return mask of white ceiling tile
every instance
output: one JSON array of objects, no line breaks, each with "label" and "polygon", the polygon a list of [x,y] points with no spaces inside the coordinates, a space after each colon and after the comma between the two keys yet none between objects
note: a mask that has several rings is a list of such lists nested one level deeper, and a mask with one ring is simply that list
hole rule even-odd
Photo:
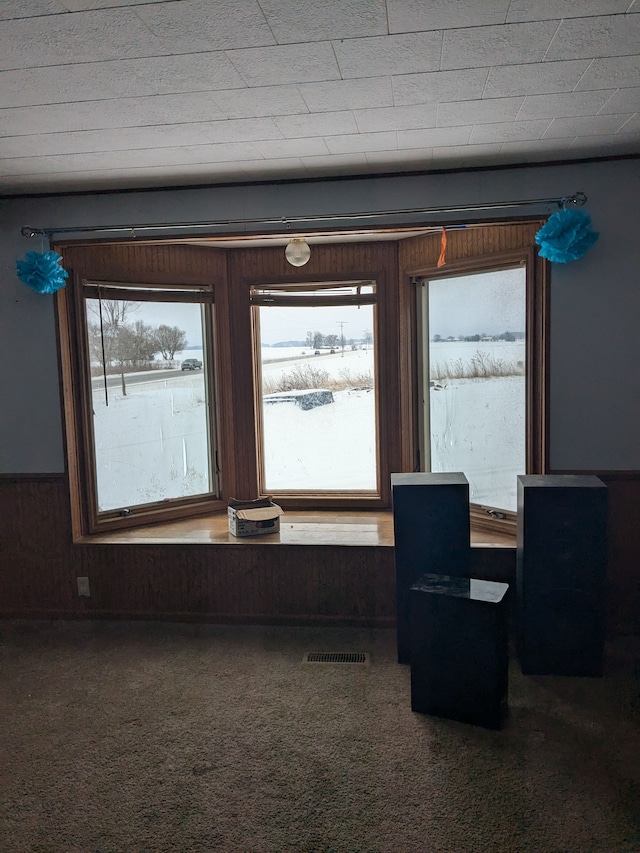
[{"label": "white ceiling tile", "polygon": [[635,88],[621,89],[611,95],[600,110],[600,114],[633,113],[640,111],[640,86]]},{"label": "white ceiling tile", "polygon": [[220,109],[230,118],[242,118],[287,115],[307,112],[307,107],[296,86],[266,86],[257,88],[239,90],[219,91],[214,92],[213,96]]},{"label": "white ceiling tile", "polygon": [[198,91],[239,88],[244,86],[244,82],[227,57],[223,52],[208,52],[208,53],[146,58],[116,63],[122,66],[123,84],[120,91],[124,94],[169,94]]},{"label": "white ceiling tile", "polygon": [[322,166],[329,165],[336,163],[340,165],[351,165],[364,162],[367,155],[359,152],[340,154],[329,154],[314,156],[300,158],[303,163],[310,166],[318,165]]},{"label": "white ceiling tile", "polygon": [[285,138],[316,137],[340,134],[351,134],[359,132],[352,111],[340,111],[312,115],[306,114],[278,117],[273,120],[275,124]]},{"label": "white ceiling tile", "polygon": [[[117,168],[89,171],[72,171],[54,172],[50,163],[44,167],[42,175],[38,173],[3,177],[3,183],[9,188],[24,188],[24,191],[36,192],[51,191],[87,191],[99,189],[121,189],[142,188],[154,186],[182,186],[190,183],[201,184],[211,180],[210,167],[201,165],[183,165],[179,167],[144,167],[133,169]],[[246,174],[238,163],[216,163],[216,173],[218,182],[223,182],[246,179]]]},{"label": "white ceiling tile", "polygon": [[78,154],[92,152],[106,152],[132,150],[146,150],[153,151],[158,149],[186,145],[202,145],[210,141],[190,125],[163,125],[154,127],[109,129],[64,133],[56,133],[31,136],[9,137],[0,138],[0,156],[9,157],[68,154]]},{"label": "white ceiling tile", "polygon": [[471,130],[471,126],[461,127],[441,128],[434,128],[422,130],[404,131],[398,131],[398,149],[426,148],[456,145],[463,145],[468,142]]},{"label": "white ceiling tile", "polygon": [[579,90],[607,89],[621,87],[635,87],[640,85],[640,57],[637,53],[632,56],[615,57],[594,59],[576,87]]},{"label": "white ceiling tile", "polygon": [[19,69],[28,66],[52,66],[83,62],[162,55],[171,52],[151,34],[132,9],[126,9],[96,11],[66,15],[51,15],[43,17],[6,21],[0,29],[0,70]]},{"label": "white ceiling tile", "polygon": [[397,141],[396,133],[392,131],[386,131],[384,132],[328,137],[324,140],[330,153],[336,154],[357,153],[355,152],[365,153],[378,150],[391,149],[397,149]]},{"label": "white ceiling tile", "polygon": [[[259,154],[267,159],[297,158],[305,156],[321,155],[325,155],[329,152],[325,142],[322,138],[301,138],[297,139],[287,139],[268,141],[256,141],[254,145]],[[330,137],[333,138],[342,138],[340,137]]]},{"label": "white ceiling tile", "polygon": [[256,179],[257,180],[277,180],[283,177],[303,177],[305,172],[303,164],[299,158],[283,158],[271,160],[243,160],[236,165],[241,168],[244,180]]},{"label": "white ceiling tile", "polygon": [[546,140],[541,139],[531,140],[521,140],[505,141],[501,148],[501,153],[511,155],[516,155],[525,162],[531,157],[535,158],[542,154],[547,155],[554,155],[559,158],[567,156],[572,140],[571,136],[570,138]]},{"label": "white ceiling tile", "polygon": [[335,154],[319,156],[304,157],[300,158],[303,165],[308,172],[319,175],[333,173],[334,169],[337,170],[337,174],[349,174],[358,169],[366,163],[367,154],[356,153],[352,154],[345,154],[339,155]]},{"label": "white ceiling tile", "polygon": [[182,2],[155,3],[136,6],[136,13],[147,28],[166,48],[163,52],[180,53],[189,53],[251,47],[275,44],[275,39],[257,2],[238,2],[234,0],[216,0],[215,5],[208,0],[182,0]]},{"label": "white ceiling tile", "polygon": [[453,146],[433,149],[433,163],[442,169],[445,160],[452,165],[462,163],[466,166],[479,165],[493,161],[499,155],[501,148],[501,144],[469,144],[461,146]]},{"label": "white ceiling tile", "polygon": [[478,124],[473,127],[470,137],[470,142],[476,144],[496,142],[506,142],[520,140],[536,140],[542,137],[549,126],[551,120],[545,119],[540,120],[509,122],[490,124]]},{"label": "white ceiling tile", "polygon": [[640,152],[640,14],[640,1],[617,0],[428,0],[327,0],[314,8],[302,0],[75,0],[0,0],[0,151],[5,150],[0,191],[83,189],[348,174],[371,174],[421,168],[545,161]]},{"label": "white ceiling tile", "polygon": [[28,5],[22,0],[0,0],[0,20],[7,20],[55,14],[60,14],[65,12],[65,4],[60,0],[29,0]]},{"label": "white ceiling tile", "polygon": [[391,81],[392,77],[372,77],[364,79],[342,80],[314,83],[302,83],[298,88],[309,110],[313,112],[323,112],[385,106],[392,106],[394,102]]},{"label": "white ceiling tile", "polygon": [[416,32],[437,29],[478,26],[489,24],[500,24],[505,23],[511,0],[466,0],[462,2],[447,0],[387,0],[390,33]]},{"label": "white ceiling tile", "polygon": [[468,68],[498,65],[508,65],[542,61],[558,25],[552,22],[513,24],[498,26],[486,26],[444,31],[441,69]]},{"label": "white ceiling tile", "polygon": [[[136,103],[136,110],[140,101],[144,102],[144,106],[139,124],[163,123],[168,125],[182,123],[191,123],[221,119],[226,117],[213,99],[213,94],[209,92],[190,92],[185,93],[133,99]],[[132,106],[127,99],[120,101],[123,111],[132,112]],[[141,119],[146,114],[150,115],[155,121],[146,122]],[[102,102],[95,107],[97,112],[102,110]],[[76,109],[75,105],[69,109]]]},{"label": "white ceiling tile", "polygon": [[231,143],[250,142],[258,140],[281,139],[283,135],[276,125],[274,118],[239,119],[207,122],[194,126],[202,135],[212,142],[217,143]]},{"label": "white ceiling tile", "polygon": [[574,0],[511,0],[506,22],[513,22],[595,16],[626,12],[629,7],[631,0],[579,0],[579,3]]},{"label": "white ceiling tile", "polygon": [[248,86],[265,86],[290,83],[299,83],[339,79],[340,75],[334,53],[329,42],[324,42],[319,44],[289,45],[228,51],[227,56]]},{"label": "white ceiling tile", "polygon": [[438,104],[437,125],[441,127],[511,121],[515,119],[524,101],[522,97],[490,99],[476,101],[468,101],[449,103]]},{"label": "white ceiling tile", "polygon": [[569,59],[577,58],[633,55],[637,54],[640,41],[640,13],[630,15],[604,16],[597,19],[575,19],[562,21],[544,59],[550,60]]},{"label": "white ceiling tile", "polygon": [[627,135],[635,134],[636,142],[636,149],[639,154],[640,152],[640,136],[638,135],[640,132],[640,114],[636,113],[623,123],[615,135],[619,136],[624,134]]},{"label": "white ceiling tile", "polygon": [[504,97],[512,95],[544,94],[571,91],[576,87],[585,71],[589,68],[590,59],[520,64],[493,67],[489,71],[483,97]]},{"label": "white ceiling tile", "polygon": [[586,136],[615,134],[630,117],[630,115],[604,115],[585,118],[579,117],[553,119],[543,137],[547,138],[553,138],[571,136]]},{"label": "white ceiling tile", "polygon": [[367,162],[372,165],[378,165],[383,164],[387,166],[397,166],[401,165],[412,169],[422,167],[426,169],[433,159],[432,148],[415,148],[417,149],[390,150],[386,150],[375,152],[365,154]]},{"label": "white ceiling tile", "polygon": [[338,62],[341,76],[345,78],[364,77],[434,71],[439,69],[442,35],[440,31],[433,32],[341,41],[333,41],[333,45]]},{"label": "white ceiling tile", "polygon": [[460,101],[481,98],[489,69],[484,68],[449,71],[442,71],[417,74],[397,75],[392,78],[394,103],[398,106],[405,105],[432,103],[443,101]]},{"label": "white ceiling tile", "polygon": [[[601,109],[613,93],[605,90],[594,92],[573,92],[562,94],[533,95],[526,97],[517,117],[518,121],[530,119],[578,116],[595,116]],[[616,112],[627,111],[622,108]],[[610,110],[611,113],[617,110]]]},{"label": "white ceiling tile", "polygon": [[64,6],[67,11],[83,11],[107,7],[117,7],[146,5],[150,3],[163,3],[167,0],[58,0],[60,4]]},{"label": "white ceiling tile", "polygon": [[603,144],[607,146],[607,150],[619,155],[626,154],[638,154],[639,149],[638,142],[638,131],[640,131],[640,122],[637,122],[635,132],[631,133],[621,133],[613,135],[600,137],[576,137],[571,143],[569,152],[573,155],[591,156],[598,155],[602,150]]},{"label": "white ceiling tile", "polygon": [[0,72],[0,107],[48,104],[107,99],[122,96],[150,95],[238,88],[245,85],[224,54],[205,54],[188,57],[155,57],[146,59],[114,61]]},{"label": "white ceiling tile", "polygon": [[9,135],[5,124],[7,116],[9,126],[13,127],[22,121],[21,128],[12,133],[50,133],[75,130],[96,130],[102,128],[132,127],[165,124],[169,125],[225,118],[209,93],[198,92],[180,95],[164,95],[141,97],[129,97],[96,101],[83,101],[75,103],[3,110],[0,115],[3,130]]},{"label": "white ceiling tile", "polygon": [[352,0],[348,4],[341,0],[325,0],[310,7],[308,0],[261,0],[260,5],[271,30],[279,44],[287,43],[323,41],[338,38],[354,38],[387,34],[387,13],[384,0]]},{"label": "white ceiling tile", "polygon": [[436,127],[437,104],[421,104],[415,106],[382,108],[367,110],[358,110],[353,112],[357,125],[357,130],[362,133],[377,132],[383,130],[408,130],[432,127]]}]

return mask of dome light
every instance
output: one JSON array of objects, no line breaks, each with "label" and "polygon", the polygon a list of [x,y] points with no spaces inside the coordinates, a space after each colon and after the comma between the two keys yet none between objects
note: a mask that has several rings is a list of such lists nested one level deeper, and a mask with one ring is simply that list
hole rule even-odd
[{"label": "dome light", "polygon": [[297,267],[303,266],[309,261],[311,252],[309,246],[304,238],[293,238],[288,243],[285,250],[285,257],[290,264]]}]

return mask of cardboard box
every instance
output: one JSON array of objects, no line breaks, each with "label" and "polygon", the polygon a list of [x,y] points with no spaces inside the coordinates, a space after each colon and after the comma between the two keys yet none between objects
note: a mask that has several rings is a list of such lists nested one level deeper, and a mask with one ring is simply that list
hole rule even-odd
[{"label": "cardboard box", "polygon": [[228,505],[228,514],[229,530],[232,535],[240,537],[279,532],[280,526],[280,517],[283,513],[282,509],[269,498],[258,499],[251,501],[241,501],[231,498]]}]

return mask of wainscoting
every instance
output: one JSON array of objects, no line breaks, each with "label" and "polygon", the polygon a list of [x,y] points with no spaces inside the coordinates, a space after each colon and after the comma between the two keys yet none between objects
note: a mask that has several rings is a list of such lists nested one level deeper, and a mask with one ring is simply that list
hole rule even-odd
[{"label": "wainscoting", "polygon": [[[339,520],[327,513],[286,513],[279,538],[236,540],[227,533],[224,515],[108,535],[73,544],[66,476],[0,476],[0,616],[19,618],[71,618],[153,619],[236,623],[341,625],[391,627],[395,624],[395,571],[391,514],[374,512],[345,512]],[[612,634],[636,632],[640,581],[640,475],[624,473],[600,475],[610,488],[608,633]],[[512,581],[515,575],[515,547],[504,542],[473,539],[472,574],[479,578]],[[82,598],[77,593],[77,577],[89,577],[91,596]]]}]

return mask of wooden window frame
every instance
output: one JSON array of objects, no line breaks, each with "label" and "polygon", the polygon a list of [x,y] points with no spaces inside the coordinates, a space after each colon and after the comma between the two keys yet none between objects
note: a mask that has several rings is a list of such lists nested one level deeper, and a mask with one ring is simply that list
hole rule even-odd
[{"label": "wooden window frame", "polygon": [[[217,492],[218,477],[215,450],[217,439],[213,438],[214,453],[211,462],[214,491],[207,494],[156,501],[129,508],[98,511],[95,463],[96,459],[92,423],[91,375],[89,369],[85,300],[99,297],[116,299],[130,293],[132,300],[144,302],[180,302],[203,306],[208,339],[213,342],[215,336],[213,312],[214,295],[210,284],[178,281],[170,283],[115,281],[100,281],[71,272],[71,283],[57,293],[56,308],[58,321],[62,390],[71,503],[72,529],[75,540],[97,533],[188,517],[220,509],[225,505]],[[213,357],[206,375],[207,393],[214,414],[209,423],[210,435],[217,434],[216,371]]]},{"label": "wooden window frame", "polygon": [[[417,426],[415,360],[416,356],[415,301],[410,281],[412,276],[430,276],[436,271],[441,239],[435,234],[386,241],[381,230],[382,241],[316,244],[305,270],[287,265],[281,247],[227,247],[191,245],[176,240],[68,242],[56,245],[71,279],[56,295],[62,396],[73,535],[76,541],[99,532],[225,511],[229,497],[250,499],[259,495],[255,339],[251,318],[251,288],[273,285],[372,281],[376,283],[375,333],[377,344],[376,367],[379,495],[370,497],[340,494],[282,495],[284,509],[357,509],[386,510],[391,506],[390,473],[416,470]],[[84,438],[88,416],[82,389],[87,387],[83,364],[78,291],[83,279],[123,285],[132,280],[150,289],[200,287],[216,295],[209,354],[213,368],[209,392],[215,402],[217,445],[216,469],[220,479],[220,498],[186,501],[99,522],[87,511],[91,497],[86,475],[91,453]],[[543,222],[517,220],[471,227],[465,239],[463,231],[450,231],[446,271],[477,269],[479,261],[495,266],[495,257],[526,255],[535,273],[532,311],[528,310],[528,367],[534,376],[527,397],[527,427],[533,436],[527,464],[530,473],[546,473],[548,436],[548,306],[547,263],[535,254],[533,235]],[[471,509],[474,528],[504,531],[505,525]]]},{"label": "wooden window frame", "polygon": [[[319,507],[328,505],[346,507],[378,506],[382,503],[383,485],[391,476],[387,472],[381,473],[380,409],[381,411],[378,383],[380,373],[378,337],[379,330],[378,307],[378,284],[373,278],[353,280],[350,276],[343,279],[337,279],[302,282],[283,282],[255,283],[251,286],[250,299],[252,319],[252,337],[254,360],[254,389],[255,435],[257,462],[258,491],[265,494],[262,429],[262,419],[260,359],[258,355],[260,348],[258,312],[261,307],[277,306],[286,307],[308,306],[312,307],[348,305],[371,305],[373,309],[374,349],[374,371],[376,442],[376,488],[371,490],[346,489],[306,490],[270,490],[269,494],[282,506],[289,508]],[[372,286],[372,293],[360,295],[327,295],[325,291],[342,287],[355,287],[359,285]],[[260,296],[261,291],[269,291],[268,295]]]},{"label": "wooden window frame", "polygon": [[[525,474],[546,473],[548,469],[548,397],[549,393],[548,370],[549,312],[548,266],[531,247],[497,252],[477,256],[457,258],[446,263],[446,268],[431,265],[407,273],[407,279],[411,284],[418,279],[432,280],[474,273],[480,273],[512,266],[524,265],[526,270],[526,468]],[[494,508],[472,503],[470,507],[470,516],[473,529],[490,533],[503,533],[515,538],[517,512],[506,511],[495,514]],[[416,460],[414,471],[420,468],[418,457],[419,429],[417,367],[414,373],[414,442],[413,453]],[[417,364],[419,350],[417,306],[413,310],[414,336],[413,358]]]}]

